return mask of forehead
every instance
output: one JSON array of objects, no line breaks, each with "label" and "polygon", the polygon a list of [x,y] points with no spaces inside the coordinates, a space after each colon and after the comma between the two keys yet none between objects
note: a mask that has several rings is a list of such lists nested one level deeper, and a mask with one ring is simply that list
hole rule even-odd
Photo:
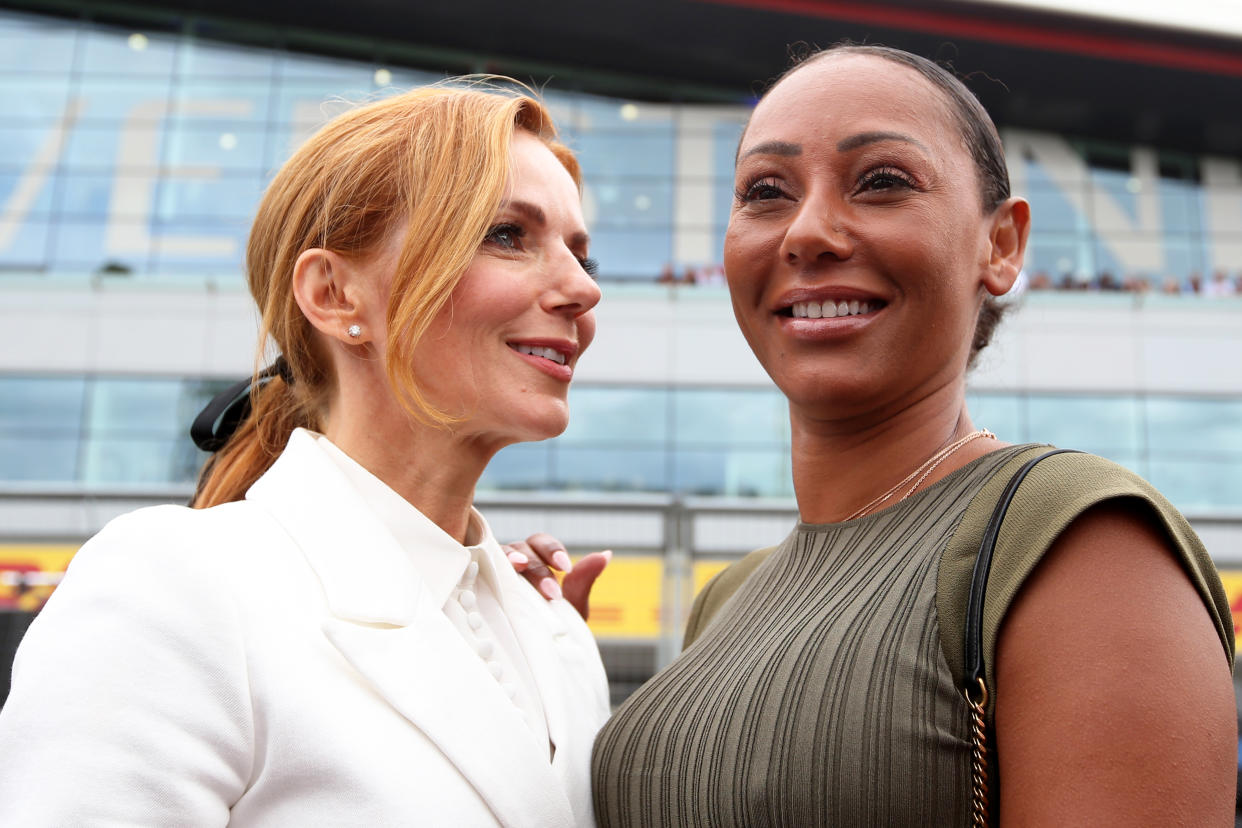
[{"label": "forehead", "polygon": [[818,135],[837,139],[848,133],[871,131],[898,132],[916,137],[927,146],[961,146],[961,131],[945,93],[912,68],[877,56],[845,53],[820,58],[795,71],[777,84],[757,105],[742,142],[742,148],[762,140],[800,137],[803,142]]},{"label": "forehead", "polygon": [[507,195],[511,198],[519,197],[549,199],[577,206],[580,200],[578,190],[569,172],[543,141],[524,130],[516,130],[510,146],[510,172]]}]

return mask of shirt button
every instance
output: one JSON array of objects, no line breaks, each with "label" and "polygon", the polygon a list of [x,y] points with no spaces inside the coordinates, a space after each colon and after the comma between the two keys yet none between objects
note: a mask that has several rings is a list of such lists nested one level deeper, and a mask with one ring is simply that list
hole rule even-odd
[{"label": "shirt button", "polygon": [[470,590],[464,590],[459,597],[459,601],[464,608],[471,611],[477,605],[476,596],[474,592]]},{"label": "shirt button", "polygon": [[488,669],[494,678],[499,679],[503,672],[503,669],[500,663],[496,661],[489,661],[487,664]]},{"label": "shirt button", "polygon": [[488,659],[494,651],[494,647],[491,641],[487,640],[482,640],[477,642],[476,649],[481,658]]},{"label": "shirt button", "polygon": [[476,577],[479,570],[479,566],[477,562],[472,560],[468,565],[466,572],[466,578],[472,579]]},{"label": "shirt button", "polygon": [[517,685],[512,682],[505,681],[501,685],[502,690],[507,694],[510,699],[514,699],[517,695],[518,691]]},{"label": "shirt button", "polygon": [[467,616],[467,621],[472,630],[477,631],[483,627],[483,618],[481,614],[477,612],[470,612]]}]

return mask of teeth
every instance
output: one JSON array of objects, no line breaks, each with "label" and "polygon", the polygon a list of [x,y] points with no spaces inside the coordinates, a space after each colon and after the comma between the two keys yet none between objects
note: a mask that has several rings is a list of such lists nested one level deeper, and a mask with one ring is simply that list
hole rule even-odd
[{"label": "teeth", "polygon": [[532,346],[520,344],[513,346],[519,353],[541,357],[555,362],[562,365],[566,364],[566,359],[564,355],[550,347]]},{"label": "teeth", "polygon": [[796,318],[832,318],[846,316],[868,314],[872,309],[872,303],[868,301],[850,300],[851,301],[803,302],[795,303],[791,308],[792,316]]}]

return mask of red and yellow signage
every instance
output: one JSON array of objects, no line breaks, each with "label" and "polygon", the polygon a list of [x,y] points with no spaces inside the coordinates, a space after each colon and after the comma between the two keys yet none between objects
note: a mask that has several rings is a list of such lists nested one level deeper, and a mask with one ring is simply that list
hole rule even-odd
[{"label": "red and yellow signage", "polygon": [[[614,558],[593,589],[589,626],[598,638],[605,639],[656,640],[662,633],[662,609],[664,602],[664,560],[658,555],[635,556],[621,555]],[[33,612],[39,610],[55,588],[78,547],[73,545],[0,544],[0,612],[11,611]],[[1220,570],[1220,576],[1231,606],[1236,633],[1242,638],[1242,569]],[[692,595],[697,595],[710,578],[730,564],[729,560],[701,560],[694,563],[692,571]]]},{"label": "red and yellow signage", "polygon": [[661,615],[664,565],[661,556],[619,556],[614,557],[593,588],[590,603],[590,616],[588,625],[599,639],[652,639],[660,637],[662,619]]},{"label": "red and yellow signage", "polygon": [[77,545],[22,545],[0,544],[0,611],[12,611],[33,612],[40,609],[60,581],[69,562],[78,549]]},{"label": "red and yellow signage", "polygon": [[1220,570],[1219,574],[1231,607],[1234,624],[1235,636],[1242,638],[1242,570]]}]

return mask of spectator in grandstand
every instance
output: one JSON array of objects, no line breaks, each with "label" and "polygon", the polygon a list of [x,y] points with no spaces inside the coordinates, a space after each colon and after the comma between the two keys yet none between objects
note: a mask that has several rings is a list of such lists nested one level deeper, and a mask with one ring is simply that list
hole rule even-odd
[{"label": "spectator in grandstand", "polygon": [[1043,270],[1039,270],[1031,277],[1030,284],[1031,291],[1044,291],[1052,289],[1053,283],[1049,274]]},{"label": "spectator in grandstand", "polygon": [[[248,274],[263,326],[284,356],[220,417],[223,445],[204,471],[194,509],[170,506],[142,510],[113,521],[82,549],[16,655],[12,692],[0,718],[0,825],[99,825],[445,825],[582,826],[592,822],[588,770],[592,738],[609,711],[606,680],[595,644],[580,616],[562,600],[541,600],[513,571],[472,502],[475,484],[492,454],[508,443],[553,437],[567,424],[567,390],[579,353],[592,341],[597,290],[579,200],[579,167],[535,99],[484,87],[440,85],[375,102],[334,119],[295,153],[274,179],[258,210],[248,250]],[[228,436],[249,402],[253,412]]]},{"label": "spectator in grandstand", "polygon": [[1235,295],[1237,288],[1224,269],[1215,270],[1211,279],[1204,287],[1203,292],[1205,296],[1214,297],[1223,297]]},{"label": "spectator in grandstand", "polygon": [[973,564],[989,517],[1014,471],[1048,447],[1007,444],[972,423],[964,399],[966,371],[1001,316],[994,298],[1006,292],[1022,267],[1030,207],[1010,194],[1002,146],[984,109],[949,71],[908,53],[869,45],[829,49],[795,66],[760,100],[741,139],[724,259],[735,315],[756,356],[788,399],[793,439],[793,475],[801,521],[779,546],[754,553],[713,580],[696,599],[682,655],[623,703],[597,738],[593,766],[596,817],[601,826],[967,825],[972,821],[972,705],[977,701],[990,774],[981,765],[973,781],[991,795],[973,815],[1035,825],[1227,824],[1233,809],[1235,728],[1230,670],[1234,643],[1226,598],[1205,550],[1181,515],[1147,483],[1112,463],[1086,454],[1056,454],[1036,465],[1015,496],[997,544],[980,627],[987,691],[966,680],[963,620]]}]

